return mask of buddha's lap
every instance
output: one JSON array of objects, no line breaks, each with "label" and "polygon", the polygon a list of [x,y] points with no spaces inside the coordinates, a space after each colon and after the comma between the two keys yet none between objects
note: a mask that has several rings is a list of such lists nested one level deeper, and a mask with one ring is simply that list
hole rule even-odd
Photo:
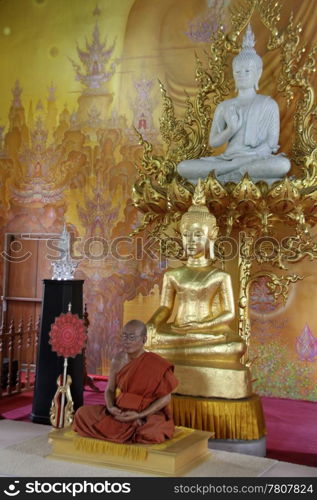
[{"label": "buddha's lap", "polygon": [[180,162],[177,168],[180,175],[187,176],[200,174],[207,175],[213,170],[215,170],[219,176],[227,172],[240,169],[244,167],[246,172],[258,174],[261,167],[265,168],[265,172],[261,172],[262,176],[281,176],[286,174],[290,168],[290,164],[289,159],[281,155],[276,156],[272,155],[266,158],[261,158],[253,154],[234,157],[231,159],[224,159],[220,157],[205,157],[197,159],[187,160]]},{"label": "buddha's lap", "polygon": [[154,349],[166,354],[167,355],[173,353],[177,355],[181,354],[184,357],[189,357],[194,356],[195,358],[214,357],[218,359],[225,358],[232,358],[235,362],[243,355],[246,350],[246,344],[240,336],[232,333],[228,336],[219,336],[218,340],[213,336],[208,339],[208,334],[201,334],[197,339],[193,338],[199,335],[189,331],[189,335],[173,335],[162,332],[157,332],[157,342]]},{"label": "buddha's lap", "polygon": [[241,369],[241,358],[245,351],[245,345],[227,345],[226,348],[220,349],[211,349],[205,346],[205,348],[195,348],[191,347],[175,348],[160,346],[158,345],[152,348],[156,353],[176,364],[178,363],[182,363],[195,366],[211,366],[221,368],[229,367],[233,369]]}]

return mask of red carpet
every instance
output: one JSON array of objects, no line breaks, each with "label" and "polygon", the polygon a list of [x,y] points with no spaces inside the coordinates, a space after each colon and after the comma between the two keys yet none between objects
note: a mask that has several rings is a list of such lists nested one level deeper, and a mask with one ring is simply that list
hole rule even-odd
[{"label": "red carpet", "polygon": [[267,457],[279,460],[305,465],[317,467],[317,403],[315,402],[285,399],[276,398],[262,397],[262,401],[267,429]]},{"label": "red carpet", "polygon": [[[25,421],[29,421],[29,416],[32,410],[33,391],[29,391],[20,394],[8,396],[0,399],[0,416],[7,419]],[[89,387],[85,387],[84,396],[84,404],[100,404],[104,402],[104,392],[106,385],[106,378],[104,377],[97,382],[95,378],[95,385],[99,388],[101,392],[94,391]]]},{"label": "red carpet", "polygon": [[[317,407],[317,402],[313,402],[296,400],[262,397],[262,401],[267,429],[267,457],[278,460],[304,465],[317,467],[317,427],[316,423]],[[32,406],[32,392],[26,392],[21,394],[7,397],[0,399],[0,415],[4,418],[15,420],[29,421],[29,416]],[[104,392],[106,385],[106,377],[94,378],[95,384],[102,392],[95,392],[89,387],[85,387],[84,398],[84,404],[100,404],[104,402]]]}]

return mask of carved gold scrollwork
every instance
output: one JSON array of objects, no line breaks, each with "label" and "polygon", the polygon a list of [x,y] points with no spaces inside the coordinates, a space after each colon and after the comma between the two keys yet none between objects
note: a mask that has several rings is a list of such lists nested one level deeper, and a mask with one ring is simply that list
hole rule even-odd
[{"label": "carved gold scrollwork", "polygon": [[271,294],[276,302],[280,297],[285,305],[288,297],[289,285],[304,279],[304,276],[295,274],[286,275],[278,275],[270,271],[264,270],[251,274],[252,258],[252,248],[254,244],[254,237],[249,233],[242,243],[239,256],[239,276],[240,280],[239,303],[239,334],[245,341],[247,346],[247,350],[244,356],[244,363],[249,366],[248,351],[251,335],[251,330],[249,312],[249,307],[250,287],[252,283],[260,278],[264,277],[268,278],[266,285],[270,294]]},{"label": "carved gold scrollwork", "polygon": [[140,179],[142,180],[154,174],[158,175],[160,171],[161,165],[163,161],[163,157],[155,156],[152,155],[153,147],[148,141],[144,140],[142,136],[134,126],[135,133],[137,134],[139,140],[139,144],[143,147],[143,158],[141,164],[141,166],[136,163],[135,166],[138,172]]},{"label": "carved gold scrollwork", "polygon": [[300,280],[304,280],[304,276],[293,274],[286,276],[277,276],[276,274],[267,272],[267,273],[261,272],[262,276],[266,276],[270,278],[266,285],[269,289],[276,302],[281,296],[284,304],[286,303],[288,296],[289,290],[289,286],[291,283],[295,283]]},{"label": "carved gold scrollwork", "polygon": [[[167,145],[167,156],[171,153],[172,158],[174,155],[176,161],[181,161],[183,154],[182,150],[186,150],[189,144],[189,136],[182,121],[176,118],[173,104],[171,98],[167,94],[166,90],[163,84],[159,81],[163,104],[163,113],[160,119],[160,131],[163,139]],[[170,149],[173,143],[179,143],[179,148],[175,150]]]},{"label": "carved gold scrollwork", "polygon": [[238,309],[239,321],[238,326],[239,334],[243,339],[247,345],[247,349],[243,360],[246,364],[248,360],[248,349],[250,342],[250,338],[251,332],[249,316],[249,285],[251,273],[251,258],[254,239],[250,233],[244,239],[240,247],[239,256],[239,276],[240,280],[239,299],[239,305]]},{"label": "carved gold scrollwork", "polygon": [[243,3],[241,3],[237,6],[232,6],[230,9],[231,21],[232,29],[232,33],[229,34],[228,38],[232,44],[236,44],[238,38],[242,31],[246,28],[255,10],[257,4],[257,0],[247,0]]},{"label": "carved gold scrollwork", "polygon": [[280,47],[283,42],[283,34],[279,35],[278,27],[277,25],[280,20],[281,5],[275,0],[258,0],[257,5],[260,16],[263,23],[270,32],[271,34],[270,38],[268,42],[267,46],[269,50],[273,50]]},{"label": "carved gold scrollwork", "polygon": [[216,178],[214,172],[210,173],[205,181],[205,188],[206,202],[209,209],[216,217],[221,214],[225,212],[230,202],[230,197],[228,192]]},{"label": "carved gold scrollwork", "polygon": [[177,211],[184,212],[191,206],[194,190],[192,185],[185,180],[180,179],[178,183],[174,177],[171,183],[167,187],[167,197],[169,206],[169,210],[173,211]]},{"label": "carved gold scrollwork", "polygon": [[[280,255],[281,262],[296,263],[302,261],[306,256],[311,260],[317,259],[317,243],[313,242],[309,234],[305,236],[301,235],[299,236],[291,236],[284,240],[283,244],[283,248]],[[286,268],[285,264],[283,268]]]},{"label": "carved gold scrollwork", "polygon": [[281,44],[282,54],[282,66],[278,84],[278,90],[284,93],[288,106],[294,98],[296,88],[301,91],[301,97],[297,100],[294,118],[295,138],[292,150],[292,158],[296,164],[303,167],[303,178],[296,183],[300,186],[309,187],[316,183],[316,163],[317,143],[313,133],[313,119],[316,118],[316,105],[314,97],[314,91],[309,82],[310,75],[315,71],[316,61],[315,55],[317,50],[315,45],[307,55],[305,47],[299,47],[300,41],[300,36],[302,29],[300,24],[294,25],[293,15],[291,16],[290,21],[285,31],[283,43]]}]

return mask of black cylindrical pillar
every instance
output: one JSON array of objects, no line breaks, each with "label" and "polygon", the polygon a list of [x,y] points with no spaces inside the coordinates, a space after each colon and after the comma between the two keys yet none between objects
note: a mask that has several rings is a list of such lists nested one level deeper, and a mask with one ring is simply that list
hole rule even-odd
[{"label": "black cylindrical pillar", "polygon": [[[71,312],[82,318],[83,314],[83,280],[51,280],[45,279],[43,282],[43,296],[41,321],[37,359],[35,385],[32,412],[30,417],[33,422],[45,424],[50,424],[49,414],[52,400],[57,389],[57,379],[59,375],[63,373],[63,368],[64,358],[53,352],[49,343],[49,334],[51,327],[55,320],[60,314],[68,312],[68,304],[71,303]],[[75,410],[79,407],[83,405],[83,385],[84,381],[83,358],[82,353],[74,358],[68,358],[68,366],[67,373],[72,377],[71,392]]]}]

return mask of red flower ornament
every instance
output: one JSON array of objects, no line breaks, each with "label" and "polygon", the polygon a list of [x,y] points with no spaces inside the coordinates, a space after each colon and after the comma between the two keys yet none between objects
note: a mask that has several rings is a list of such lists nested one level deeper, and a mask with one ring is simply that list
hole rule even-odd
[{"label": "red flower ornament", "polygon": [[86,328],[83,320],[79,318],[77,314],[72,314],[70,311],[65,314],[63,313],[58,317],[56,318],[49,333],[50,338],[49,342],[52,346],[52,350],[56,352],[58,356],[73,357],[81,353],[86,344],[87,338]]}]

